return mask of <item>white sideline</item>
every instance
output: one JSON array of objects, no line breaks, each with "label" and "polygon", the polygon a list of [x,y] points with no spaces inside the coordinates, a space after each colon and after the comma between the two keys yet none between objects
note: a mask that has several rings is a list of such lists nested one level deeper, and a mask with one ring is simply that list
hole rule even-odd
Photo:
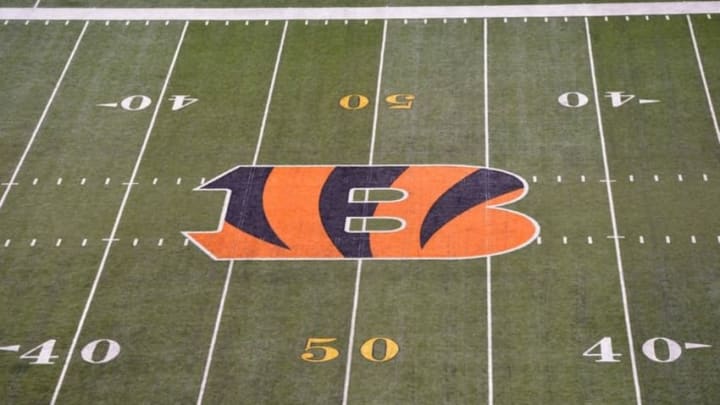
[{"label": "white sideline", "polygon": [[485,18],[601,16],[702,14],[720,12],[720,1],[676,1],[674,2],[569,4],[529,5],[458,6],[436,7],[348,7],[266,8],[42,8],[0,8],[0,19],[17,20],[179,20],[197,21],[214,20],[223,21],[246,20],[328,20],[450,18]]}]

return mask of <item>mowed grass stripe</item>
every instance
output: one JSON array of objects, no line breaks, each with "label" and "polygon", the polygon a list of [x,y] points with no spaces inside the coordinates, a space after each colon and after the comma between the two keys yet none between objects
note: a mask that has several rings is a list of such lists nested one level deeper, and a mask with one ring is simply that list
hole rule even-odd
[{"label": "mowed grass stripe", "polygon": [[[0,25],[0,86],[0,90],[4,96],[0,113],[0,184],[9,182],[42,112],[55,86],[82,27],[82,23],[76,23],[71,26],[56,24],[45,26],[39,23],[24,25],[16,23],[10,25]],[[28,52],[28,48],[34,49],[34,52]]]},{"label": "mowed grass stripe", "polygon": [[[354,358],[353,375],[348,403],[467,403],[484,401],[487,397],[485,321],[485,260],[461,261],[365,261],[359,303],[355,350],[372,337],[387,337],[399,343],[400,351],[397,357],[385,363],[373,363],[359,355]],[[439,21],[426,25],[421,21],[390,21],[389,25],[380,108],[375,164],[484,164],[483,103],[483,22],[478,20],[465,24],[460,20],[444,24]],[[391,109],[385,98],[394,94],[414,95],[412,109]]]},{"label": "mowed grass stripe", "polygon": [[[290,399],[295,403],[341,403],[356,262],[350,261],[323,261],[261,262],[243,261],[235,263],[233,279],[225,306],[225,315],[218,339],[212,373],[205,395],[205,403],[233,402],[240,398],[246,403],[284,403]],[[373,110],[347,111],[339,107],[338,100],[346,94],[372,95],[375,90],[382,22],[330,23],[290,22],[258,164],[319,164],[348,163],[367,164]],[[325,363],[311,364],[300,359],[309,338],[336,338],[330,345],[340,352],[339,358]]]},{"label": "mowed grass stripe", "polygon": [[[619,228],[629,241],[622,246],[630,304],[636,338],[636,346],[641,347],[649,338],[664,337],[678,342],[681,346],[686,342],[713,344],[720,330],[713,320],[720,301],[708,286],[718,285],[719,255],[716,236],[720,224],[720,217],[714,213],[720,193],[701,178],[702,172],[714,178],[720,175],[717,160],[718,146],[686,19],[678,17],[631,23],[621,20],[593,24],[595,50],[599,86],[625,89],[639,97],[661,99],[662,103],[646,105],[631,103],[615,109],[604,103],[603,111],[610,163],[617,178],[631,172],[639,179],[634,182],[619,181],[614,188]],[[720,397],[720,391],[706,383],[720,377],[720,368],[709,351],[685,351],[677,361],[664,364],[652,360],[645,350],[639,353],[638,366],[646,403],[715,403]],[[667,347],[657,344],[657,359],[667,359]],[[638,235],[645,235],[647,244],[627,243],[638,239]],[[679,182],[677,174],[684,174],[688,179]],[[696,235],[696,244],[691,243],[690,235]]]},{"label": "mowed grass stripe", "polygon": [[[123,354],[109,368],[101,369],[77,360],[72,366],[65,389],[72,402],[99,402],[108,398],[121,398],[129,402],[194,402],[197,397],[227,263],[215,262],[191,244],[185,247],[181,230],[215,230],[222,212],[223,194],[193,191],[203,176],[209,179],[235,165],[251,162],[260,121],[265,95],[279,31],[278,26],[234,24],[230,26],[191,24],[166,95],[188,94],[199,99],[197,103],[178,111],[172,111],[170,102],[161,110],[132,194],[118,233],[119,242],[115,245],[81,340],[99,336],[111,336],[123,346]],[[98,382],[91,390],[81,388],[88,379]],[[140,241],[135,248],[131,242],[135,237]],[[179,186],[175,178],[185,178]]]},{"label": "mowed grass stripe", "polygon": [[[535,243],[513,253],[493,258],[494,389],[497,403],[630,403],[634,401],[633,381],[627,352],[620,363],[599,364],[581,354],[604,336],[612,336],[616,348],[627,348],[613,244],[605,237],[612,232],[605,190],[602,157],[594,110],[588,107],[576,109],[564,107],[556,100],[565,92],[580,92],[592,98],[592,87],[583,20],[573,19],[568,21],[516,20],[491,20],[489,28],[489,59],[491,160],[494,166],[516,172],[528,180],[530,188],[526,197],[511,207],[535,218],[540,223],[542,244]],[[587,244],[587,236],[592,236],[597,243]],[[561,183],[556,180],[558,174],[566,179]]]},{"label": "mowed grass stripe", "polygon": [[[150,61],[169,54],[155,41],[162,40],[166,28],[117,27],[113,29],[91,23],[43,127],[24,165],[17,182],[28,186],[15,188],[9,197],[0,218],[0,238],[14,241],[2,253],[3,292],[2,305],[12,315],[13,323],[6,329],[3,338],[20,345],[23,352],[51,339],[57,339],[54,354],[63,359],[70,342],[104,247],[101,239],[107,237],[123,192],[119,177],[112,186],[105,187],[98,181],[80,187],[78,177],[105,174],[115,177],[109,170],[122,170],[124,176],[130,172],[137,149],[130,151],[128,144],[137,146],[147,125],[148,115],[115,117],[115,128],[104,127],[103,113],[94,105],[112,94],[123,93],[126,83],[143,83],[138,90],[156,91],[161,82],[165,66],[157,67]],[[60,369],[57,359],[54,365],[29,365],[28,361],[10,357],[7,364],[8,397],[14,396],[28,402],[49,402]],[[59,186],[53,181],[57,176],[71,173],[67,178],[76,180]],[[44,179],[36,186],[30,185],[35,177]],[[88,238],[87,247],[81,247],[81,240]],[[63,244],[56,248],[57,238],[63,238]],[[97,167],[90,167],[89,162],[97,162]],[[30,243],[34,238],[37,242],[33,248]]]}]

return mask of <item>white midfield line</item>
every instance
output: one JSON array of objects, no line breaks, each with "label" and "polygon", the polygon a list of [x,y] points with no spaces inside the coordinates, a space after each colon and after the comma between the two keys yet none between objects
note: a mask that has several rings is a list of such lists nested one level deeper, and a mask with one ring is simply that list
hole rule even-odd
[{"label": "white midfield line", "polygon": [[59,78],[34,129],[23,153],[0,199],[0,210],[1,210],[10,191],[15,182],[19,172],[43,124],[56,95],[63,81],[67,71],[82,40],[86,31],[88,24],[86,21],[83,27],[68,58]]},{"label": "white midfield line", "polygon": [[594,99],[603,158],[605,181],[607,192],[613,231],[613,238],[615,249],[620,285],[629,351],[631,363],[637,405],[642,405],[642,400],[641,393],[636,363],[634,346],[627,295],[624,277],[623,263],[621,255],[620,242],[615,212],[610,173],[607,155],[603,124],[597,85],[589,22],[588,17],[584,18],[585,23],[587,44],[592,80]]},{"label": "white midfield line", "polygon": [[706,96],[708,105],[718,140],[720,143],[720,129],[713,104],[705,74],[704,68],[698,46],[692,22],[690,15],[686,16],[693,45],[695,54],[697,61]]},{"label": "white midfield line", "polygon": [[158,99],[134,167],[119,209],[101,261],[77,327],[76,331],[69,349],[59,378],[52,397],[50,404],[55,405],[62,386],[79,338],[81,333],[101,277],[107,261],[111,247],[116,238],[116,234],[127,202],[138,172],[140,165],[153,129],[173,71],[183,42],[188,25],[186,21],[182,31]]},{"label": "white midfield line", "polygon": [[[201,384],[196,404],[198,405],[202,404],[214,353],[216,343],[224,311],[224,308],[233,271],[234,261],[231,260],[228,265],[226,277],[218,309],[214,327]],[[258,158],[264,135],[266,125],[277,75],[282,55],[288,25],[288,21],[285,21],[276,58],[273,74],[271,80],[260,130],[252,163],[253,166],[257,165]]]},{"label": "white midfield line", "polygon": [[[493,405],[494,401],[493,362],[493,358],[492,303],[492,289],[491,256],[486,257],[486,276],[487,338],[487,366],[488,404]],[[488,62],[487,19],[483,19],[483,60],[484,106],[485,164],[486,168],[490,166],[489,137],[489,109],[488,102],[489,98],[488,91]]]},{"label": "white midfield line", "polygon": [[[362,260],[358,260],[356,273],[351,320],[348,343],[346,369],[343,391],[342,405],[347,405],[351,372],[352,357],[354,342],[356,321],[361,277],[362,273]],[[375,100],[374,113],[369,155],[369,165],[373,165],[375,143],[379,108],[383,66],[388,22],[384,20],[379,64]]]}]

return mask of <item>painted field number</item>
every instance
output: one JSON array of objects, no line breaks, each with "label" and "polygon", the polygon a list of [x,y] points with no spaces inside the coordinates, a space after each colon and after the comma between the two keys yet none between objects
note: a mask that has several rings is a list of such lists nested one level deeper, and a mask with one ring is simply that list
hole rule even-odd
[{"label": "painted field number", "polygon": [[[369,361],[379,363],[390,361],[398,355],[399,351],[399,347],[398,343],[391,339],[386,337],[375,337],[364,341],[360,348],[360,353],[362,357]],[[299,357],[303,360],[312,363],[321,363],[331,361],[339,357],[340,351],[334,347],[329,345],[337,341],[337,338],[325,338],[311,337],[307,339],[304,351]]]},{"label": "painted field number", "polygon": [[[83,347],[80,353],[82,359],[86,362],[92,364],[104,364],[113,360],[119,356],[121,349],[120,345],[116,341],[108,339],[99,339],[90,342]],[[29,360],[29,364],[34,365],[51,365],[56,363],[53,361],[59,357],[53,354],[54,348],[56,343],[56,339],[50,339],[20,355],[19,358],[23,360]],[[7,347],[3,349],[14,349],[10,351],[17,351],[21,347],[17,346]]]},{"label": "painted field number", "polygon": [[[412,109],[415,99],[415,94],[410,94],[400,93],[398,94],[392,94],[385,97],[385,101],[389,109],[396,109],[405,110]],[[344,95],[339,101],[340,108],[351,111],[364,109],[370,105],[370,99],[366,96],[358,94]]]},{"label": "painted field number", "polygon": [[[120,108],[125,111],[136,112],[145,110],[153,104],[153,100],[149,96],[143,95],[132,95],[124,98],[118,102],[102,103],[95,105],[99,107],[114,108]],[[194,98],[189,95],[172,95],[167,99],[172,102],[171,111],[179,111],[199,101],[199,98]]]},{"label": "painted field number", "polygon": [[336,338],[308,338],[305,347],[305,352],[301,354],[301,359],[313,363],[320,363],[330,361],[338,357],[340,352],[332,346],[326,345],[336,341]]},{"label": "painted field number", "polygon": [[[712,346],[707,344],[686,342],[682,345],[676,341],[665,337],[655,337],[645,341],[641,347],[642,352],[649,360],[659,363],[671,363],[677,361],[683,355],[683,345],[685,350],[712,348]],[[618,358],[621,354],[613,352],[612,337],[604,337],[597,342],[581,354],[585,357],[596,358],[595,362],[604,363],[615,363],[620,361]]]}]

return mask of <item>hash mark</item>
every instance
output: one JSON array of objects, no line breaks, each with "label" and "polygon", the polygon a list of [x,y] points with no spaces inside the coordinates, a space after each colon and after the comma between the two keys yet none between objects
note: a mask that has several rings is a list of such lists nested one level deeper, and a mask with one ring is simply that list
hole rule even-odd
[{"label": "hash mark", "polygon": [[682,174],[678,174],[677,177],[679,182],[683,182],[684,181],[683,176]]},{"label": "hash mark", "polygon": [[165,22],[165,26],[168,26],[169,25],[169,21],[167,19]]},{"label": "hash mark", "polygon": [[180,177],[178,177],[176,181],[176,185],[180,185],[182,181],[182,178]]},{"label": "hash mark", "polygon": [[568,22],[568,17],[563,17],[564,22]]},{"label": "hash mark", "polygon": [[105,26],[109,26],[109,20],[106,20],[105,22]]},{"label": "hash mark", "polygon": [[532,178],[533,183],[537,183],[537,177],[533,175]]},{"label": "hash mark", "polygon": [[[541,236],[538,236],[536,240],[538,245],[541,245],[542,244],[542,240]],[[720,241],[720,237],[719,235],[719,239]]]},{"label": "hash mark", "polygon": [[648,21],[649,21],[649,16],[647,15],[645,15],[645,20]]},{"label": "hash mark", "polygon": [[225,26],[229,26],[229,22],[227,19],[225,22]]},{"label": "hash mark", "polygon": [[47,20],[45,20],[44,25],[47,26],[49,25],[49,21]]},{"label": "hash mark", "polygon": [[671,239],[669,235],[666,235],[665,238],[666,244],[670,244],[671,243]]},{"label": "hash mark", "polygon": [[26,20],[24,24],[25,26],[29,25],[29,20]]},{"label": "hash mark", "polygon": [[467,24],[467,18],[463,18],[463,24]]},{"label": "hash mark", "polygon": [[629,175],[629,180],[630,182],[634,182],[634,175],[630,174],[632,175]]},{"label": "hash mark", "polygon": [[[306,21],[304,22],[307,27],[308,24],[308,20],[304,20]],[[247,22],[246,20],[246,24],[247,26]]]},{"label": "hash mark", "polygon": [[604,18],[605,23],[606,22],[608,22],[608,18],[606,15]]},{"label": "hash mark", "polygon": [[706,183],[708,181],[708,177],[707,174],[703,173],[703,179]]},{"label": "hash mark", "polygon": [[205,184],[205,180],[206,180],[203,176],[200,181],[201,186],[203,184]]},{"label": "hash mark", "polygon": [[11,240],[12,239],[6,239],[5,244],[4,242],[4,247],[6,247],[6,248],[10,246]]},{"label": "hash mark", "polygon": [[407,25],[408,21],[409,20],[405,19],[403,21],[404,25]]},{"label": "hash mark", "polygon": [[30,246],[33,247],[35,246],[37,241],[36,239],[32,239],[30,243]]},{"label": "hash mark", "polygon": [[247,26],[249,25],[249,21],[247,19],[245,22],[246,27]]},{"label": "hash mark", "polygon": [[557,178],[557,182],[560,183],[562,182],[562,176],[558,175]]},{"label": "hash mark", "polygon": [[136,247],[138,243],[138,238],[134,238],[132,244],[133,247]]},{"label": "hash mark", "polygon": [[85,185],[86,183],[86,178],[82,178],[80,183],[81,185]]},{"label": "hash mark", "polygon": [[644,244],[645,242],[644,236],[640,235],[639,238],[639,242],[640,244]]},{"label": "hash mark", "polygon": [[158,247],[163,246],[164,241],[163,238],[160,238],[158,241],[158,246],[160,246]]},{"label": "hash mark", "polygon": [[155,185],[157,184],[158,180],[158,179],[156,176],[153,180],[152,184]]},{"label": "hash mark", "polygon": [[204,25],[207,26],[209,25],[209,21],[207,20],[205,20]]},{"label": "hash mark", "polygon": [[130,25],[130,21],[128,20],[126,20],[125,25],[125,26],[129,26]]},{"label": "hash mark", "polygon": [[665,19],[669,21],[670,20],[670,16],[669,15],[665,15]]},{"label": "hash mark", "polygon": [[189,239],[185,238],[183,245],[186,246],[188,246],[189,242]]},{"label": "hash mark", "polygon": [[34,178],[33,182],[32,183],[33,187],[35,184],[36,186],[38,182],[38,178]]},{"label": "hash mark", "polygon": [[84,238],[82,241],[81,246],[84,247],[87,245],[87,238]]},{"label": "hash mark", "polygon": [[447,24],[447,19],[445,18],[443,18],[443,24]]},{"label": "hash mark", "polygon": [[348,25],[348,20],[344,20],[344,25]]},{"label": "hash mark", "polygon": [[524,17],[523,20],[524,23],[527,23],[528,19],[527,17]]},{"label": "hash mark", "polygon": [[368,24],[368,20],[366,20],[368,19],[364,20],[364,25],[367,25]]},{"label": "hash mark", "polygon": [[104,182],[105,185],[109,185],[110,181],[110,179],[108,176],[105,180],[105,184]]},{"label": "hash mark", "polygon": [[585,175],[581,175],[580,180],[581,178],[581,182],[585,183],[586,182],[586,178]]},{"label": "hash mark", "polygon": [[69,25],[69,20],[66,20],[64,25],[67,26]]},{"label": "hash mark", "polygon": [[[269,20],[265,20],[265,24],[263,25],[268,26],[269,24]],[[326,19],[325,25],[327,25],[327,21]]]},{"label": "hash mark", "polygon": [[712,19],[712,18],[711,14],[706,14],[707,19]]},{"label": "hash mark", "polygon": [[587,243],[589,244],[593,244],[593,240],[592,236],[588,236],[587,239]]},{"label": "hash mark", "polygon": [[692,244],[696,244],[696,239],[695,235],[691,235],[691,242]]},{"label": "hash mark", "polygon": [[567,243],[567,236],[563,236],[562,240],[564,245],[568,244]]},{"label": "hash mark", "polygon": [[629,16],[625,16],[625,20],[628,21],[630,21],[630,17]]},{"label": "hash mark", "polygon": [[658,182],[659,181],[659,177],[656,173],[653,177],[655,182]]},{"label": "hash mark", "polygon": [[503,22],[506,23],[507,23],[507,18],[503,18]]},{"label": "hash mark", "polygon": [[149,26],[149,20],[146,20],[145,22],[145,26]]},{"label": "hash mark", "polygon": [[8,25],[9,21],[8,20],[4,20],[4,25]]},{"label": "hash mark", "polygon": [[547,16],[546,18],[545,16],[544,21],[546,23],[549,21]]},{"label": "hash mark", "polygon": [[61,185],[63,180],[62,177],[59,177],[57,180],[56,184],[59,185]]},{"label": "hash mark", "polygon": [[[427,24],[427,19],[424,19],[423,22],[425,24]],[[367,24],[367,19],[366,22]]]},{"label": "hash mark", "polygon": [[58,238],[55,245],[57,247],[61,246],[62,242],[62,239],[60,238]]}]

